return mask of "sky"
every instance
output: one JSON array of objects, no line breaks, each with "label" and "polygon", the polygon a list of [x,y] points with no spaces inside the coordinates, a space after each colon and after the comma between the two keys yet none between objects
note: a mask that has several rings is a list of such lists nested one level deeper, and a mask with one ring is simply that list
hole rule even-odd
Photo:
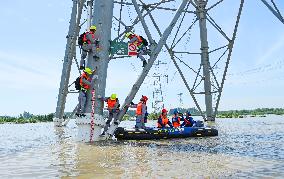
[{"label": "sky", "polygon": [[[2,1],[0,8],[0,20],[1,24],[0,33],[1,40],[0,49],[0,81],[1,85],[0,92],[0,115],[7,115],[16,116],[25,111],[35,114],[46,114],[55,112],[64,54],[72,4],[72,0],[43,0],[39,1],[33,0],[26,1],[22,0]],[[284,83],[284,59],[283,55],[284,43],[284,26],[267,8],[261,1],[257,0],[245,1],[233,52],[220,103],[219,110],[244,109],[250,109],[267,107],[276,108],[284,108],[284,97],[283,93]],[[136,96],[134,102],[143,94],[150,97],[148,107],[153,101],[152,94],[155,87],[153,83],[155,79],[151,75],[158,72],[164,75],[168,75],[168,83],[162,80],[162,84],[164,103],[166,108],[183,107],[195,107],[189,94],[164,48],[158,59],[167,64],[160,67],[154,66]],[[124,100],[142,70],[141,61],[135,57],[110,61],[108,71],[106,94],[117,93],[120,99]],[[208,12],[231,38],[239,2],[234,0],[224,0],[224,3]],[[197,23],[186,39],[190,42],[184,41],[177,45],[177,51],[198,51],[200,47]],[[225,40],[208,23],[208,41],[211,51],[220,44],[224,44]],[[174,13],[166,11],[154,11],[153,14],[162,30],[166,28]],[[125,7],[121,18],[128,26],[135,18],[134,7]],[[65,111],[72,111],[77,103],[77,94],[69,94],[67,100]],[[181,56],[185,61],[193,66],[200,64],[200,56]],[[158,41],[159,37],[149,18],[145,18],[154,40]],[[192,83],[194,79],[188,68],[183,66],[182,70]],[[78,71],[73,64],[70,82],[74,81],[78,75]],[[187,16],[187,23],[180,27],[181,31],[193,21],[194,16]],[[280,0],[275,0],[280,11],[284,13],[284,2]],[[140,23],[135,28],[135,32],[146,36],[142,27]],[[114,21],[112,39],[117,36],[117,22]],[[209,56],[212,64],[221,51]],[[119,15],[119,6],[115,4],[114,15]],[[170,7],[178,7],[180,1],[176,0]],[[183,100],[181,104],[177,93],[183,93]],[[174,36],[171,35],[168,40],[169,45]],[[199,101],[204,103],[203,97],[197,97]],[[156,2],[148,0],[143,2]],[[77,56],[79,59],[79,53],[77,49]]]}]

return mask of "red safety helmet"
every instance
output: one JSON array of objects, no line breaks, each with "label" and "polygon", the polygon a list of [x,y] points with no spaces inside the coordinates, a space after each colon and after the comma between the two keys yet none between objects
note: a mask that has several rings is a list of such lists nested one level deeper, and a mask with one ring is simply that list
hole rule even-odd
[{"label": "red safety helmet", "polygon": [[163,110],[162,108],[162,113],[167,113],[168,111],[164,108]]},{"label": "red safety helmet", "polygon": [[142,94],[142,98],[139,100],[146,102],[147,102],[148,98],[147,96],[143,96]]}]

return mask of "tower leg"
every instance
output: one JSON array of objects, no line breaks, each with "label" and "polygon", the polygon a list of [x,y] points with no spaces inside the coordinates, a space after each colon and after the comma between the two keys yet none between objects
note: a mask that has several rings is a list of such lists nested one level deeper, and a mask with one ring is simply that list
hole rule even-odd
[{"label": "tower leg", "polygon": [[213,116],[212,96],[211,89],[210,69],[209,56],[208,49],[209,49],[208,45],[207,36],[206,17],[205,9],[206,3],[206,1],[202,0],[196,0],[197,6],[197,15],[199,19],[200,34],[201,46],[201,63],[203,67],[204,86],[205,94],[206,115],[206,120],[213,121],[215,120]]},{"label": "tower leg", "polygon": [[[96,34],[99,39],[99,49],[97,52],[98,59],[95,59],[92,52],[89,52],[88,57],[87,64],[86,66],[94,70],[97,66],[96,74],[98,78],[95,82],[94,88],[96,92],[95,96],[94,123],[95,125],[93,131],[93,141],[102,139],[98,136],[101,134],[102,127],[104,127],[105,123],[103,116],[103,101],[97,98],[98,95],[105,96],[106,81],[107,75],[107,71],[109,60],[109,54],[111,35],[112,22],[114,2],[113,0],[95,0],[94,3],[93,16],[91,25],[95,25],[97,28]],[[91,94],[88,92],[87,97],[86,114],[85,121],[80,119],[77,120],[78,130],[78,134],[79,140],[84,141],[90,141],[91,121],[91,116],[88,114],[91,114],[92,108]]]},{"label": "tower leg", "polygon": [[66,46],[64,59],[60,85],[56,110],[54,121],[55,126],[60,126],[62,125],[66,99],[68,91],[68,86],[72,61],[73,56],[72,49],[73,44],[77,41],[74,42],[76,27],[77,6],[78,1],[74,0],[72,10],[71,17],[68,34],[67,37],[67,42]]}]

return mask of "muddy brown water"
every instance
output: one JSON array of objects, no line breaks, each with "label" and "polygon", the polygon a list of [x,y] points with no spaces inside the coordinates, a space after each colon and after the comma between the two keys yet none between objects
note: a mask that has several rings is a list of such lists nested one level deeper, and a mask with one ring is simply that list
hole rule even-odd
[{"label": "muddy brown water", "polygon": [[[91,144],[80,143],[76,141],[77,128],[74,121],[70,122],[66,128],[54,128],[53,123],[17,124],[0,124],[0,178],[120,178],[284,178],[284,116],[271,115],[266,117],[260,117],[237,119],[217,119],[215,124],[219,132],[219,137],[203,138],[194,138],[148,141],[116,141],[98,142]],[[122,126],[130,127],[135,124],[131,121],[121,122]],[[154,125],[154,121],[150,121],[148,126]]]}]

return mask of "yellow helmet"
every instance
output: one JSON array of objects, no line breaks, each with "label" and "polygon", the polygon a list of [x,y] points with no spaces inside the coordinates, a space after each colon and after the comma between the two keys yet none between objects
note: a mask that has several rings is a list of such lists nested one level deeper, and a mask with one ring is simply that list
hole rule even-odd
[{"label": "yellow helmet", "polygon": [[93,24],[90,28],[90,30],[96,30],[96,26],[94,25]]},{"label": "yellow helmet", "polygon": [[110,98],[111,100],[115,100],[117,98],[117,94],[111,94]]},{"label": "yellow helmet", "polygon": [[125,32],[125,37],[128,38],[129,38],[130,35],[134,35],[133,34],[132,32],[127,32],[126,34]]},{"label": "yellow helmet", "polygon": [[84,71],[88,74],[92,74],[93,71],[89,68],[87,66],[87,69],[86,67]]}]

